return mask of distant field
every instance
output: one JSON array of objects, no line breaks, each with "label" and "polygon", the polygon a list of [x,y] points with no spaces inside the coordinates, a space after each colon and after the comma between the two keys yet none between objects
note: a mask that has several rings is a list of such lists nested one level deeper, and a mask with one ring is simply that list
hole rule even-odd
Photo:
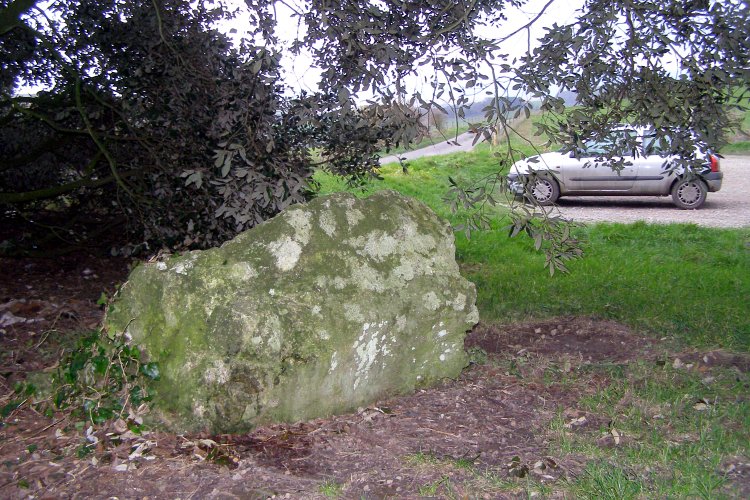
[{"label": "distant field", "polygon": [[721,154],[750,154],[750,111],[746,111],[743,116],[743,120],[741,122],[740,129],[733,138],[730,144],[721,149]]}]

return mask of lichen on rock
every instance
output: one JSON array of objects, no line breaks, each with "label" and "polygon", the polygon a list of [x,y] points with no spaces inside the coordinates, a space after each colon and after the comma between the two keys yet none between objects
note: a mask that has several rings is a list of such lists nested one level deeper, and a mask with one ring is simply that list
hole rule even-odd
[{"label": "lichen on rock", "polygon": [[347,411],[382,397],[406,393],[459,373],[468,361],[462,345],[465,334],[478,320],[474,286],[458,274],[452,228],[423,204],[391,191],[380,191],[363,200],[342,192],[289,208],[276,217],[236,237],[219,248],[171,257],[164,261],[137,266],[109,309],[105,323],[111,334],[124,334],[160,366],[161,378],[153,384],[157,394],[154,420],[175,431],[242,432],[262,423],[308,419]]}]

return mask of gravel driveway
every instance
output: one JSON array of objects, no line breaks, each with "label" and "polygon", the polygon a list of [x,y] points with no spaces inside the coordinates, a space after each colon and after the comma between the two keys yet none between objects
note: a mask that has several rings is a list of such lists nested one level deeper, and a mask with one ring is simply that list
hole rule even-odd
[{"label": "gravel driveway", "polygon": [[[563,197],[558,200],[558,210],[564,217],[583,222],[611,222],[630,223],[641,220],[651,223],[694,223],[701,226],[733,228],[750,227],[750,156],[727,156],[721,160],[721,169],[724,173],[722,188],[719,192],[709,194],[703,207],[698,210],[682,210],[673,205],[671,196],[661,197],[623,197],[619,196],[603,197]],[[469,151],[473,149],[474,134],[468,132],[459,136],[457,141],[443,142],[417,150],[405,152],[398,155],[408,160],[426,156],[441,155],[461,151]],[[390,156],[380,159],[381,165],[399,160],[397,156]]]},{"label": "gravel driveway", "polygon": [[558,204],[559,211],[564,217],[583,222],[612,222],[629,223],[642,220],[651,223],[694,223],[702,226],[731,228],[750,227],[750,156],[728,156],[721,160],[721,170],[725,173],[721,191],[709,194],[703,207],[697,210],[681,210],[673,205],[670,197],[564,197],[559,199]]}]

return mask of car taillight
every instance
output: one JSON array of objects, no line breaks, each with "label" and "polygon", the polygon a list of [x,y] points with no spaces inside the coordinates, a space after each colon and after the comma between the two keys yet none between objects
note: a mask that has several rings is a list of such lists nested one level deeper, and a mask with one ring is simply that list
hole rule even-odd
[{"label": "car taillight", "polygon": [[711,173],[712,172],[719,172],[720,170],[720,165],[718,157],[712,154],[709,155]]}]

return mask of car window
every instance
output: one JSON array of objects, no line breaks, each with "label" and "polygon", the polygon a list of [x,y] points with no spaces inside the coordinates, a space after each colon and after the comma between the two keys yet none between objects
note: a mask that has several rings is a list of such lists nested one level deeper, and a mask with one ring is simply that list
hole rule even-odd
[{"label": "car window", "polygon": [[594,157],[599,156],[607,156],[611,154],[613,156],[632,156],[632,141],[637,135],[634,130],[617,130],[609,134],[606,138],[599,140],[590,140],[585,142],[583,154],[586,156]]},{"label": "car window", "polygon": [[655,155],[669,154],[671,150],[671,138],[668,136],[664,136],[660,139],[656,137],[655,133],[651,132],[647,132],[643,137],[642,141],[644,156]]}]

